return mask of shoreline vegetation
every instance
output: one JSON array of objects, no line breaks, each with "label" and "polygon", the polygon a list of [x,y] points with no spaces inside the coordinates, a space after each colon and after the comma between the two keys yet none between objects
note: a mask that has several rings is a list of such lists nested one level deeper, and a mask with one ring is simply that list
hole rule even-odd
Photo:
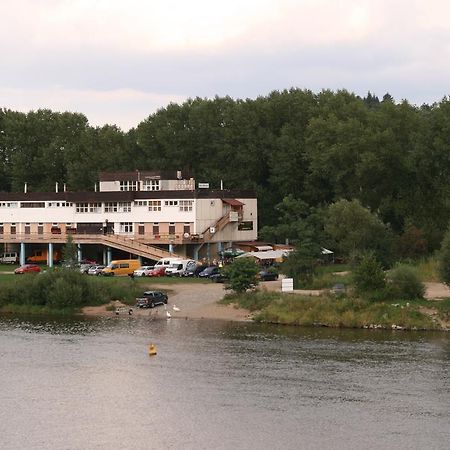
[{"label": "shoreline vegetation", "polygon": [[[291,293],[280,293],[281,282],[270,282],[262,284],[254,291],[238,294],[225,292],[222,286],[216,283],[206,283],[195,280],[149,279],[142,279],[89,277],[71,270],[54,270],[39,275],[13,276],[2,275],[0,298],[0,314],[43,314],[109,316],[114,315],[115,305],[133,307],[136,299],[145,289],[157,289],[170,292],[171,299],[183,308],[178,317],[235,320],[251,320],[255,322],[298,326],[375,329],[414,330],[450,330],[450,296],[437,299],[396,300],[374,301],[358,297],[352,293],[334,295],[327,289],[314,292],[315,296],[297,292]],[[314,288],[335,280],[351,280],[347,271],[331,275],[326,273],[326,283],[316,279]],[[136,311],[136,315],[150,315],[149,310]],[[197,311],[192,310],[193,302],[197,302]],[[171,314],[175,319],[178,314]]]}]

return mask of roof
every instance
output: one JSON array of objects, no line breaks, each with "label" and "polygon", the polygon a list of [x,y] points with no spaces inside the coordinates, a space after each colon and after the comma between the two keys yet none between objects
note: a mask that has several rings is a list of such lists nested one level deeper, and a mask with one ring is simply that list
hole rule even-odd
[{"label": "roof", "polygon": [[101,172],[99,175],[99,180],[103,182],[104,181],[137,181],[147,179],[161,179],[168,180],[177,179],[181,177],[181,179],[186,179],[191,177],[191,174],[189,174],[185,171],[166,170],[162,171],[141,171],[138,170],[134,171],[112,172]]},{"label": "roof", "polygon": [[232,206],[242,206],[245,204],[239,201],[239,200],[227,198],[222,198],[222,200],[223,202]]},{"label": "roof", "polygon": [[256,246],[254,247],[258,250],[256,251],[268,251],[273,250],[273,247],[269,245],[262,245],[260,246]]},{"label": "roof", "polygon": [[280,259],[287,255],[292,251],[290,250],[270,250],[272,251],[252,252],[248,252],[238,256],[237,258],[246,257],[252,257],[256,258],[260,260],[271,260]]}]

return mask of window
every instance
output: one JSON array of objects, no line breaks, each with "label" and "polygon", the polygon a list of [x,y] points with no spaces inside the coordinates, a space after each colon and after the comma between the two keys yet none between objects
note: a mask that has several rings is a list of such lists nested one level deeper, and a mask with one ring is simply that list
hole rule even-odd
[{"label": "window", "polygon": [[190,234],[190,223],[185,223],[183,227],[183,233],[186,234]]},{"label": "window", "polygon": [[0,223],[0,234],[4,234],[4,227],[3,223]]},{"label": "window", "polygon": [[178,200],[167,200],[164,202],[165,206],[178,206]]},{"label": "window", "polygon": [[130,212],[131,210],[131,202],[119,202],[118,205],[118,212]]},{"label": "window", "polygon": [[160,180],[145,180],[143,183],[143,190],[148,191],[153,191],[160,190]]},{"label": "window", "polygon": [[11,223],[10,228],[10,233],[12,234],[16,234],[16,223]]},{"label": "window", "polygon": [[148,201],[144,200],[135,200],[134,203],[135,206],[146,206],[148,205]]},{"label": "window", "polygon": [[117,202],[106,202],[105,205],[105,212],[117,212]]},{"label": "window", "polygon": [[139,223],[138,228],[138,234],[140,235],[144,235],[145,233],[145,227],[144,223]]},{"label": "window", "polygon": [[120,223],[120,232],[125,233],[133,233],[133,223],[129,222],[123,222],[125,223]]},{"label": "window", "polygon": [[179,203],[179,210],[185,212],[192,211],[193,200],[180,200]]},{"label": "window", "polygon": [[153,235],[159,235],[159,223],[153,223]]},{"label": "window", "polygon": [[94,213],[101,213],[102,211],[102,204],[100,203],[90,203],[89,206],[89,212]]},{"label": "window", "polygon": [[120,191],[137,191],[137,181],[120,181]]},{"label": "window", "polygon": [[175,223],[169,223],[169,234],[175,234]]},{"label": "window", "polygon": [[20,205],[21,208],[45,208],[45,202],[21,202]]},{"label": "window", "polygon": [[76,203],[76,212],[79,213],[85,213],[89,212],[89,203]]},{"label": "window", "polygon": [[161,201],[154,200],[150,200],[148,203],[148,210],[151,211],[161,211]]},{"label": "window", "polygon": [[30,234],[30,232],[31,228],[30,223],[25,223],[25,234]]},{"label": "window", "polygon": [[18,203],[16,202],[0,202],[0,207],[5,208],[16,208],[18,207]]}]

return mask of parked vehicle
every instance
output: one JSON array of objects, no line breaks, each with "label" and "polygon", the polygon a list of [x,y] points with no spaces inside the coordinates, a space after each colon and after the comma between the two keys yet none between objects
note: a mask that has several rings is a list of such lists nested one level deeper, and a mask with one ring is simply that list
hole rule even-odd
[{"label": "parked vehicle", "polygon": [[26,264],[19,267],[14,270],[14,274],[37,273],[39,273],[41,270],[39,266],[35,264]]},{"label": "parked vehicle", "polygon": [[138,259],[129,259],[127,260],[117,260],[113,261],[107,266],[102,270],[102,275],[105,276],[130,275],[133,274],[134,270],[138,269],[140,266]]},{"label": "parked vehicle", "polygon": [[210,276],[209,279],[213,282],[220,283],[224,283],[230,279],[223,273],[221,271]]},{"label": "parked vehicle", "polygon": [[[44,264],[47,263],[48,259],[48,251],[47,249],[44,249],[40,250],[34,250],[32,254],[26,258],[28,264],[29,263],[40,263]],[[60,261],[61,259],[61,252],[57,250],[53,250],[53,262],[56,263]]]},{"label": "parked vehicle", "polygon": [[153,269],[149,271],[148,276],[153,277],[158,277],[165,276],[166,267],[160,266],[161,267],[156,267]]},{"label": "parked vehicle", "polygon": [[198,276],[202,278],[207,278],[211,277],[211,276],[219,273],[220,271],[219,267],[215,266],[210,266],[201,271]]},{"label": "parked vehicle", "polygon": [[149,273],[152,269],[153,271],[154,266],[142,266],[133,271],[133,276],[140,277],[144,276],[148,276]]},{"label": "parked vehicle", "polygon": [[173,265],[181,263],[183,260],[182,258],[163,258],[156,262],[155,267],[155,269],[160,267],[164,267],[167,268],[173,266]]},{"label": "parked vehicle", "polygon": [[5,264],[17,264],[19,261],[19,254],[16,252],[11,252],[7,253],[3,253],[1,257],[0,258],[0,263]]},{"label": "parked vehicle", "polygon": [[153,308],[158,305],[167,304],[168,300],[168,296],[160,291],[145,291],[142,297],[136,299],[136,306],[140,308]]},{"label": "parked vehicle", "polygon": [[87,272],[88,275],[95,275],[97,276],[102,275],[102,272],[105,267],[104,265],[94,265],[89,268]]},{"label": "parked vehicle", "polygon": [[87,274],[89,269],[95,265],[91,264],[80,264],[79,269],[81,273],[83,273]]},{"label": "parked vehicle", "polygon": [[261,281],[274,281],[278,279],[278,273],[264,270],[259,272],[258,277]]},{"label": "parked vehicle", "polygon": [[176,276],[181,277],[186,270],[194,270],[196,266],[196,262],[193,260],[182,260],[178,262],[177,262],[166,268],[165,274],[168,276]]}]

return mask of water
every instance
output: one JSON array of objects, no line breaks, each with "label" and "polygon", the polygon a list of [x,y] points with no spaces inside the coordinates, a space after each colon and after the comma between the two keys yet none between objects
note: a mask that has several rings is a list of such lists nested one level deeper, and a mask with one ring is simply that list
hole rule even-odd
[{"label": "water", "polygon": [[[213,321],[162,320],[152,322],[145,318],[77,319],[68,320],[4,318],[0,322],[0,445],[2,449],[299,449],[354,448],[439,449],[450,448],[450,335],[445,333],[415,333],[357,330],[306,329]],[[148,357],[148,343],[155,343],[159,352],[156,357]]]}]

